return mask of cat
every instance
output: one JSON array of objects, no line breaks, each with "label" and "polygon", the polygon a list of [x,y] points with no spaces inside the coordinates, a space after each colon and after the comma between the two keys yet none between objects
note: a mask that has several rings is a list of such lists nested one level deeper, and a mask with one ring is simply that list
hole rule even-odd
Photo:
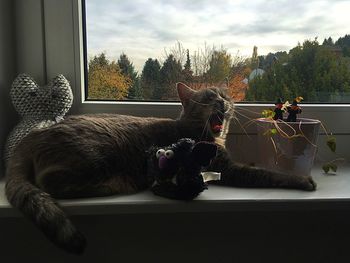
[{"label": "cat", "polygon": [[[147,149],[153,145],[169,145],[181,138],[191,138],[196,141],[214,142],[219,138],[225,138],[230,120],[233,114],[233,104],[230,99],[221,89],[209,88],[196,91],[182,83],[178,83],[176,87],[183,107],[178,119],[145,118],[123,115],[111,115],[107,114],[71,116],[49,128],[33,131],[20,142],[9,161],[6,173],[6,195],[10,203],[36,224],[53,243],[71,253],[82,253],[86,246],[85,237],[79,232],[54,199],[106,196],[116,194],[126,194],[135,193],[151,186],[147,176]],[[305,190],[315,190],[316,185],[311,177],[291,176],[233,163],[224,147],[219,147],[217,155],[211,163],[207,170],[221,172],[221,180],[218,184],[247,187],[274,187],[293,188]]]}]

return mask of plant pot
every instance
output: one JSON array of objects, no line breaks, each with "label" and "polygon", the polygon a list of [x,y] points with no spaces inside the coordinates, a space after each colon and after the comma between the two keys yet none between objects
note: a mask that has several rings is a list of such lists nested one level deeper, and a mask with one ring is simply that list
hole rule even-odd
[{"label": "plant pot", "polygon": [[[309,176],[313,165],[317,149],[317,141],[321,122],[318,120],[302,118],[297,119],[297,122],[292,122],[274,121],[265,118],[261,118],[257,120],[259,159],[259,166],[267,169],[281,172],[287,174],[302,176]],[[276,129],[277,133],[273,134],[269,130],[272,129]]]}]

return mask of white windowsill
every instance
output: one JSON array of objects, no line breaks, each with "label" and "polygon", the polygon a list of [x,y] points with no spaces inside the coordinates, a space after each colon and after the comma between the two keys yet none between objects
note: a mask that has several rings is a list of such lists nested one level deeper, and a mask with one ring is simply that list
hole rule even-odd
[{"label": "white windowsill", "polygon": [[[313,169],[312,175],[318,186],[317,190],[313,192],[309,192],[297,190],[281,189],[256,189],[217,186],[209,185],[209,189],[205,191],[195,200],[188,202],[176,201],[154,196],[150,191],[146,191],[131,195],[105,197],[101,198],[91,198],[59,201],[64,210],[71,215],[123,214],[142,213],[168,213],[191,212],[244,211],[262,211],[279,210],[283,211],[300,210],[319,210],[350,209],[350,166],[342,166],[336,175],[324,175],[322,171],[319,167]],[[15,217],[20,216],[20,213],[9,205],[4,194],[4,180],[0,181],[0,217]]]}]

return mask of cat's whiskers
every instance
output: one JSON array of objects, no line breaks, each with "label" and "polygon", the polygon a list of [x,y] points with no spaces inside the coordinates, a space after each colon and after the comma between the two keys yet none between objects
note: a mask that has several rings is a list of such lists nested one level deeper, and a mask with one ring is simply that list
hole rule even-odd
[{"label": "cat's whiskers", "polygon": [[236,106],[236,109],[245,111],[256,115],[261,116],[261,111],[260,113],[258,112],[253,111],[246,108],[247,107]]},{"label": "cat's whiskers", "polygon": [[209,135],[208,134],[208,125],[210,120],[210,116],[209,116],[206,121],[200,138],[202,140],[205,132],[205,136]]},{"label": "cat's whiskers", "polygon": [[215,104],[213,103],[202,103],[192,99],[190,99],[190,101],[199,105],[205,106],[209,106]]},{"label": "cat's whiskers", "polygon": [[251,118],[246,115],[242,113],[237,110],[234,112],[241,116],[247,119],[251,120]]}]

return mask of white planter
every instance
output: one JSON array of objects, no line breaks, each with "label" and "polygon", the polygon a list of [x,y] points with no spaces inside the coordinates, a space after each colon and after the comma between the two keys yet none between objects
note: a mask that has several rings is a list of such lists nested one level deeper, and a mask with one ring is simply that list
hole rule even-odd
[{"label": "white planter", "polygon": [[278,127],[282,130],[289,136],[295,134],[301,137],[289,138],[285,138],[278,133],[270,136],[264,135],[264,133],[270,129],[274,129],[275,126],[271,120],[264,118],[257,119],[258,137],[258,154],[259,166],[272,170],[294,175],[303,176],[311,175],[310,174],[314,161],[317,148],[316,146],[321,122],[318,120],[302,118],[298,118],[296,122],[285,122],[277,121]]}]

